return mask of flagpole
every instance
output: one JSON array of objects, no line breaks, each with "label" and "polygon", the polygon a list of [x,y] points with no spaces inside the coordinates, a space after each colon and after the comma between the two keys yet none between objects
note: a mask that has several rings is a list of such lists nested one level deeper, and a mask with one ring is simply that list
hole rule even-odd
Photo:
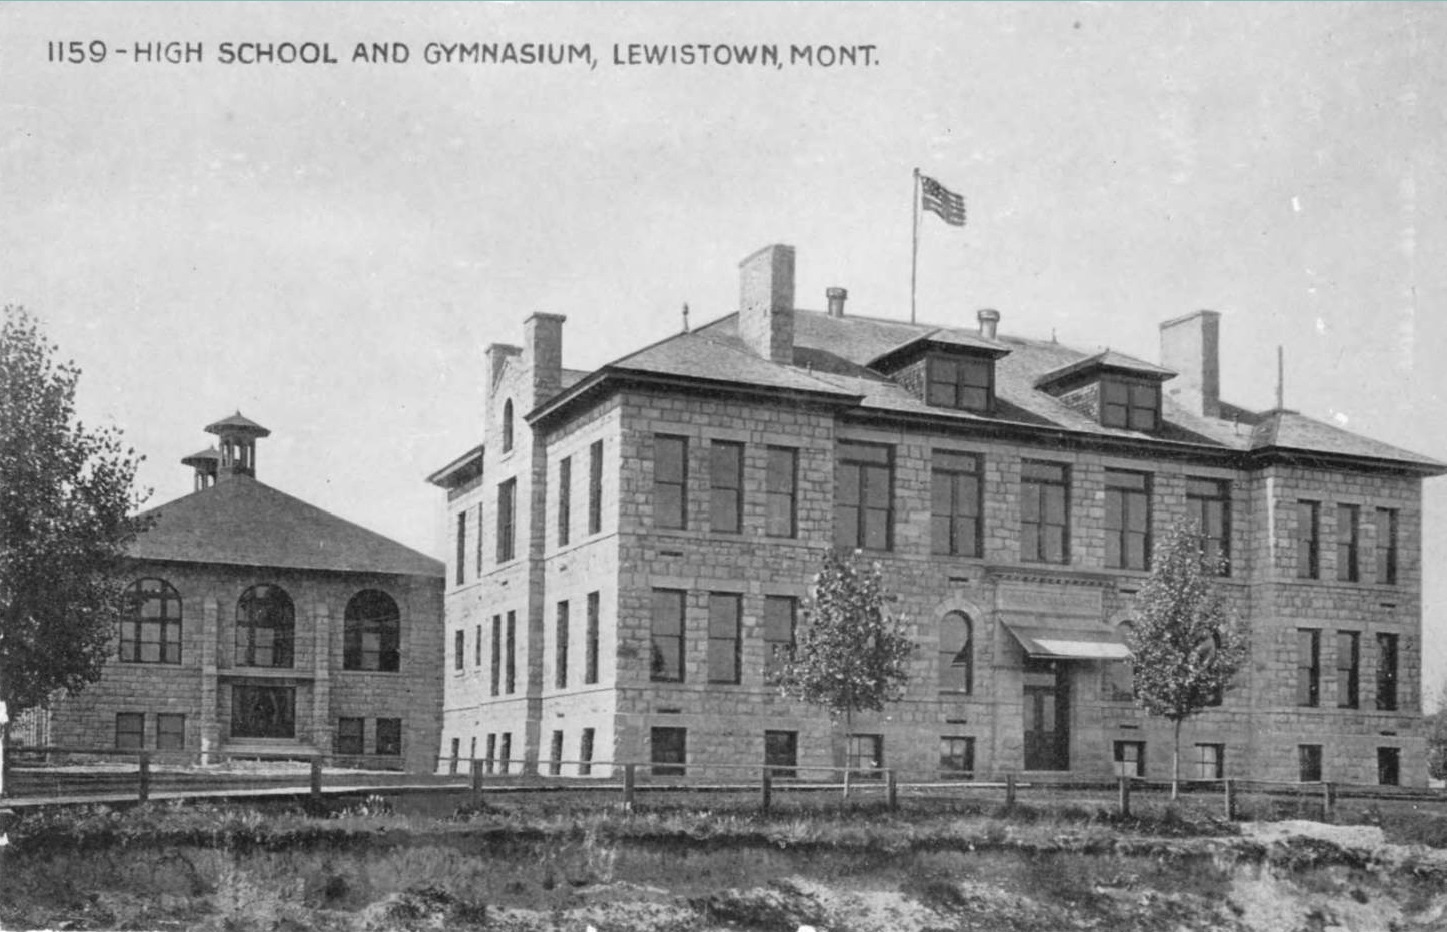
[{"label": "flagpole", "polygon": [[912,205],[912,248],[911,271],[911,315],[910,320],[912,324],[916,322],[916,292],[919,217],[919,188],[920,170],[916,167],[913,172]]}]

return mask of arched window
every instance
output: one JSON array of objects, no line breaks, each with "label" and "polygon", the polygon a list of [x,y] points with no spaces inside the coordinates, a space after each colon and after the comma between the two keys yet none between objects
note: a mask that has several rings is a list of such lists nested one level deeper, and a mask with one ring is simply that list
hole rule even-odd
[{"label": "arched window", "polygon": [[181,597],[175,588],[163,580],[155,578],[142,578],[130,585],[124,592],[120,629],[120,662],[180,664],[181,660],[181,631],[182,609]]},{"label": "arched window", "polygon": [[344,669],[395,672],[399,670],[400,638],[400,613],[394,600],[386,593],[376,590],[363,590],[352,597],[345,609],[344,632]]},{"label": "arched window", "polygon": [[256,585],[245,591],[238,602],[236,633],[236,662],[237,666],[278,667],[293,667],[293,645],[295,629],[295,610],[289,595],[279,587],[271,585]]},{"label": "arched window", "polygon": [[514,411],[512,399],[508,399],[504,404],[503,413],[502,436],[502,449],[504,453],[512,450],[514,437]]},{"label": "arched window", "polygon": [[941,622],[940,637],[940,689],[968,694],[973,692],[973,672],[974,660],[973,625],[969,617],[959,612],[949,612]]}]

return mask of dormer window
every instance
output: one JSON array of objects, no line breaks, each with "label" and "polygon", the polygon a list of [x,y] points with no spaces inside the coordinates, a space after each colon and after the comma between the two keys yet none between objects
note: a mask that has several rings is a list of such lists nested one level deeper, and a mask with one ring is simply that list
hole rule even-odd
[{"label": "dormer window", "polygon": [[1082,359],[1047,373],[1036,380],[1036,388],[1058,399],[1067,406],[1108,428],[1153,433],[1162,428],[1162,383],[1176,375],[1171,371],[1112,350],[1107,351]]},{"label": "dormer window", "polygon": [[1103,426],[1143,431],[1153,431],[1158,428],[1161,402],[1161,391],[1159,382],[1141,382],[1119,378],[1107,377],[1100,380],[1100,419]]},{"label": "dormer window", "polygon": [[986,413],[993,407],[993,376],[994,364],[992,359],[967,356],[934,355],[927,358],[927,379],[926,398],[929,405]]}]

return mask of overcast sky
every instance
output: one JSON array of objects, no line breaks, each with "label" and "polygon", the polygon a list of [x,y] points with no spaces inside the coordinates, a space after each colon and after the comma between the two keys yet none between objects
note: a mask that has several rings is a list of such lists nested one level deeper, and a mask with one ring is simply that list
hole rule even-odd
[{"label": "overcast sky", "polygon": [[[971,325],[980,306],[1002,310],[1001,331],[1158,358],[1158,322],[1202,307],[1222,311],[1222,395],[1249,408],[1274,404],[1277,345],[1285,345],[1287,406],[1445,461],[1447,246],[1447,8],[1440,4],[689,4],[0,4],[0,301],[27,306],[83,370],[79,406],[88,420],[117,424],[148,459],[141,476],[158,504],[191,491],[191,473],[177,461],[211,442],[201,427],[238,409],[274,432],[258,446],[259,479],[439,557],[442,494],[423,477],[479,441],[484,346],[521,340],[523,319],[535,310],[566,314],[565,365],[588,370],[678,330],[684,301],[699,324],[735,309],[738,259],[772,241],[797,247],[800,306],[822,308],[827,285],[847,286],[852,313],[908,318],[911,170],[917,166],[968,198],[970,223],[961,231],[926,218],[920,249],[920,319]],[[1429,685],[1447,675],[1447,477],[1427,483],[1426,615]],[[586,43],[593,64],[427,64],[428,43]],[[632,44],[777,45],[783,66],[614,64]],[[325,43],[337,64],[224,64],[222,43]],[[792,46],[872,46],[869,66],[790,65]],[[202,43],[199,63],[134,62],[136,44]],[[52,62],[50,42],[105,42],[104,62]],[[407,63],[353,62],[355,43],[406,44]]]}]

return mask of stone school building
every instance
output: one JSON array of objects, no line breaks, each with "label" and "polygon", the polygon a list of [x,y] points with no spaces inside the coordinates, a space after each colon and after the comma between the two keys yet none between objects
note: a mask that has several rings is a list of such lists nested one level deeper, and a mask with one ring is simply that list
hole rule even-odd
[{"label": "stone school building", "polygon": [[237,413],[207,427],[219,444],[182,460],[195,471],[195,492],[146,512],[155,524],[134,542],[125,612],[116,633],[115,652],[100,681],[54,705],[48,742],[65,747],[109,747],[200,752],[260,750],[326,754],[360,767],[429,771],[436,765],[442,697],[442,563],[257,481],[256,443],[270,432]]},{"label": "stone school building", "polygon": [[[1170,772],[1171,729],[1135,708],[1124,638],[1157,541],[1178,516],[1195,519],[1229,568],[1218,582],[1252,627],[1252,658],[1218,705],[1186,723],[1182,743],[1186,776],[1394,784],[1426,782],[1420,706],[1422,481],[1445,466],[1291,410],[1249,411],[1221,397],[1218,313],[1202,310],[1159,324],[1160,358],[1154,361],[1011,334],[993,309],[916,324],[853,313],[843,288],[828,289],[822,311],[797,307],[792,247],[768,246],[741,262],[739,311],[586,372],[563,367],[563,317],[538,313],[526,320],[523,344],[489,347],[480,441],[429,478],[446,491],[454,545],[447,570],[443,756],[484,758],[490,771],[601,774],[610,762],[652,762],[655,772],[728,773],[726,765],[773,766],[780,775],[827,767],[893,767],[917,776],[1025,773],[1162,776]],[[880,563],[917,644],[907,696],[881,715],[858,716],[851,736],[817,709],[780,697],[766,679],[775,648],[793,644],[810,582],[829,547],[857,549]]]}]

